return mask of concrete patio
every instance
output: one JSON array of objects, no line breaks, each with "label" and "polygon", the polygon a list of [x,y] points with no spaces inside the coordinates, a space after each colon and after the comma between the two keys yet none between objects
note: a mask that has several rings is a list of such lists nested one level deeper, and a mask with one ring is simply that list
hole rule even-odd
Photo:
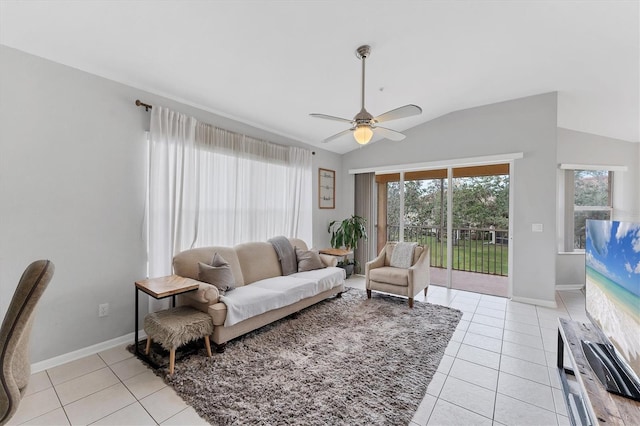
[{"label": "concrete patio", "polygon": [[[502,297],[508,297],[508,277],[504,276],[452,270],[452,288],[471,292]],[[431,277],[431,284],[434,285],[446,287],[447,274],[447,270],[443,268],[430,267]]]}]

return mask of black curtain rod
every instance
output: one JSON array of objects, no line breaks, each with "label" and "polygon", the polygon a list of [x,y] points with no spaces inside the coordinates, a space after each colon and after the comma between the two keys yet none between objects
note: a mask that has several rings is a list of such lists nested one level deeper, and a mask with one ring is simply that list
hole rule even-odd
[{"label": "black curtain rod", "polygon": [[148,111],[150,110],[148,109],[152,109],[152,105],[144,103],[139,100],[136,100],[135,103],[136,106],[140,106],[145,107],[145,110]]}]

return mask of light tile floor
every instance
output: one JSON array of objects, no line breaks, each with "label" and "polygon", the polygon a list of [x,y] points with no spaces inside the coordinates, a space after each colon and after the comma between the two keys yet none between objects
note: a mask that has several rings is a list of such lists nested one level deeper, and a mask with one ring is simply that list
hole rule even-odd
[{"label": "light tile floor", "polygon": [[[579,291],[558,292],[555,299],[559,308],[551,309],[514,302],[505,299],[431,285],[426,299],[430,302],[460,309],[464,315],[415,415],[410,426],[443,425],[569,425],[555,365],[558,316],[586,322],[583,293]],[[140,361],[121,346],[32,375],[18,411],[8,424],[41,425],[196,425],[207,423],[169,387]],[[346,282],[349,286],[364,289],[363,277],[352,277]],[[416,300],[425,300],[421,294]]]}]

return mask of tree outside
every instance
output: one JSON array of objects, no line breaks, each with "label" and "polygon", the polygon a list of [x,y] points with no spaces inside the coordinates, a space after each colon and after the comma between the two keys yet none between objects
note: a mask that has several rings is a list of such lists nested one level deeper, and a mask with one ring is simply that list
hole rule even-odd
[{"label": "tree outside", "polygon": [[[493,176],[467,177],[453,179],[453,189],[454,269],[507,275],[509,188],[509,175],[495,175]],[[404,181],[404,227],[405,241],[413,241],[429,245],[431,249],[432,266],[446,266],[446,179],[429,179],[423,180]],[[399,182],[389,182],[387,186],[387,208],[388,240],[398,240],[400,209],[400,189]]]},{"label": "tree outside", "polygon": [[[508,229],[509,193],[509,182],[508,175],[458,178],[454,179],[453,206],[453,227],[465,227],[488,228],[492,226],[499,229]],[[405,181],[404,222],[406,226],[440,226],[442,215],[446,215],[446,181],[442,179]],[[400,213],[400,193],[399,182],[389,182],[388,188],[387,222],[398,226]]]},{"label": "tree outside", "polygon": [[[594,219],[609,220],[611,216],[610,209],[605,210],[587,209],[590,207],[602,207],[611,208],[610,189],[610,175],[609,171],[603,170],[574,170],[574,207],[574,239],[574,248],[579,249],[585,249],[586,229],[586,219]],[[582,210],[575,209],[576,207],[587,208]]]}]

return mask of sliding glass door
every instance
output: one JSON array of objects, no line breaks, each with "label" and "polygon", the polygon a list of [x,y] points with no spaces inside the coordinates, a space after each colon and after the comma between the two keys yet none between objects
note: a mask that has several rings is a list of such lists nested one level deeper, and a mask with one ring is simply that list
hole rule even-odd
[{"label": "sliding glass door", "polygon": [[509,169],[506,165],[477,166],[452,169],[452,227],[451,231],[452,247],[452,262],[451,287],[453,288],[506,297],[508,292],[509,193]]},{"label": "sliding glass door", "polygon": [[376,176],[378,187],[378,249],[387,241],[411,241],[428,246],[430,250],[431,274],[431,283],[439,285],[503,296],[507,296],[508,284],[509,164],[453,168],[380,175]]}]

